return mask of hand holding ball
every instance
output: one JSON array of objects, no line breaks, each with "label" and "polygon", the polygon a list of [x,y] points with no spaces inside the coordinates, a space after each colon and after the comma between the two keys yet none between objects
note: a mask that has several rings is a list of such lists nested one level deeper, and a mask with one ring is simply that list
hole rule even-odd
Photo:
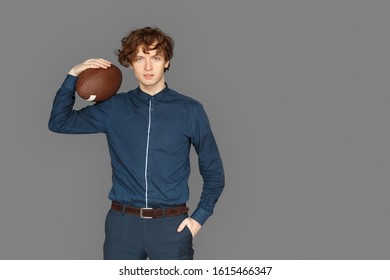
[{"label": "hand holding ball", "polygon": [[98,102],[103,101],[111,97],[116,94],[120,87],[122,82],[122,72],[116,65],[112,65],[106,69],[102,68],[89,68],[80,73],[77,80],[76,85],[76,90],[79,96],[84,99],[88,101]]}]

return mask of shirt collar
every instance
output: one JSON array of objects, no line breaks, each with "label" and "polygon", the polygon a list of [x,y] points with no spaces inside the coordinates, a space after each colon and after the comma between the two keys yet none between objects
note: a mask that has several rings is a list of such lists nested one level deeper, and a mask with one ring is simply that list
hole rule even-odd
[{"label": "shirt collar", "polygon": [[167,83],[165,83],[165,87],[159,92],[153,95],[153,96],[141,90],[142,89],[138,86],[135,90],[136,96],[142,100],[142,101],[147,102],[153,98],[155,100],[161,100],[166,94],[169,90]]}]

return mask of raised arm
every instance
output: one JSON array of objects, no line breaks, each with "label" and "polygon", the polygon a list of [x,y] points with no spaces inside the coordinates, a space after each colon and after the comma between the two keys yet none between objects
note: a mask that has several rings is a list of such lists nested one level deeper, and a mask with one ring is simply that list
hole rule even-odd
[{"label": "raised arm", "polygon": [[78,111],[73,109],[75,101],[75,88],[78,75],[83,71],[89,68],[106,68],[111,66],[110,62],[100,58],[98,59],[89,59],[75,66],[69,71],[67,76],[55,96],[48,126],[50,130],[57,133],[76,134],[83,134],[104,132],[110,117],[111,111],[111,103],[109,99],[99,103],[95,103],[94,105],[85,107]]}]

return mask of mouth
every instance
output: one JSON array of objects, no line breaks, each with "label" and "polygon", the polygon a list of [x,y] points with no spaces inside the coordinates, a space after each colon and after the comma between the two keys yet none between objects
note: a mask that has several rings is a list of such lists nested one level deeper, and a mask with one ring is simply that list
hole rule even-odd
[{"label": "mouth", "polygon": [[154,76],[153,74],[144,74],[144,78],[148,80],[152,79]]}]

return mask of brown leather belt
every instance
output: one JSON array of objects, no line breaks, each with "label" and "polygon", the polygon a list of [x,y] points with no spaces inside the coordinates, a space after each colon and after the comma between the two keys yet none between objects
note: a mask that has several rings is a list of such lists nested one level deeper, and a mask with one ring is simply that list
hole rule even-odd
[{"label": "brown leather belt", "polygon": [[136,215],[142,218],[146,218],[148,219],[172,216],[175,216],[189,212],[189,208],[184,204],[175,207],[165,208],[137,208],[120,204],[117,202],[113,201],[112,204],[111,208],[115,210],[120,212],[125,213]]}]

